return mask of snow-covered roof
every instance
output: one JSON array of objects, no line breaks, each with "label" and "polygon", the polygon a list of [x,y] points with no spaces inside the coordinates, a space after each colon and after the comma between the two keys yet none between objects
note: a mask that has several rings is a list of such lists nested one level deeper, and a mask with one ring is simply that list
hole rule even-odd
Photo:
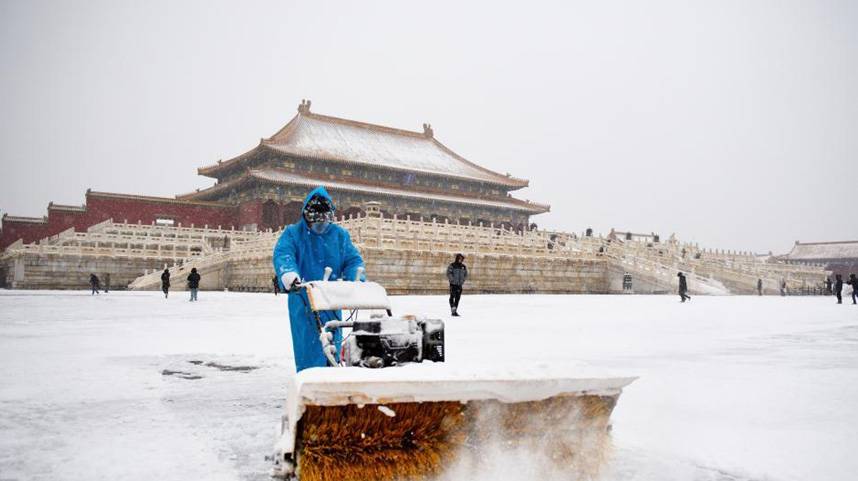
[{"label": "snow-covered roof", "polygon": [[854,259],[858,258],[858,241],[842,241],[840,242],[796,243],[791,251],[784,257],[791,260],[810,260],[841,259],[850,258]]},{"label": "snow-covered roof", "polygon": [[42,224],[47,223],[47,219],[44,217],[36,217],[16,216],[4,214],[2,218],[3,222],[31,223],[37,223]]},{"label": "snow-covered roof", "polygon": [[128,194],[102,192],[87,190],[87,197],[94,197],[151,202],[168,203],[174,204],[195,205],[217,207],[235,207],[233,205],[217,202],[187,200],[180,198],[182,196],[176,196],[176,198],[157,197],[151,196]]},{"label": "snow-covered roof", "polygon": [[86,206],[72,205],[67,205],[59,204],[51,202],[48,207],[48,210],[60,210],[78,212],[86,212]]},{"label": "snow-covered roof", "polygon": [[445,194],[429,193],[417,190],[409,190],[405,188],[399,188],[383,187],[331,180],[325,180],[308,177],[286,171],[271,169],[251,170],[248,175],[254,178],[277,183],[315,187],[321,185],[330,190],[356,192],[377,195],[423,199],[433,199],[439,201],[511,209],[535,213],[549,212],[550,207],[546,205],[523,201],[510,197],[505,200],[494,200]]},{"label": "snow-covered roof", "polygon": [[[415,132],[322,115],[299,109],[299,113],[284,127],[270,138],[261,140],[261,147],[300,157],[320,159],[438,175],[474,181],[488,182],[515,188],[528,186],[528,181],[501,174],[482,167],[463,158],[436,140],[430,126],[425,126],[425,132]],[[247,153],[231,160],[199,169],[199,174],[208,175],[246,159]]]}]

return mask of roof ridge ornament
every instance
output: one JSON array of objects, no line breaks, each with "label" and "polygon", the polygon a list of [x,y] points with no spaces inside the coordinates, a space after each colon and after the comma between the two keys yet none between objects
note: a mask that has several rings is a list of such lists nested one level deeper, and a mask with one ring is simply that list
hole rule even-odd
[{"label": "roof ridge ornament", "polygon": [[297,109],[299,113],[304,114],[310,114],[311,100],[303,99],[302,100]]},{"label": "roof ridge ornament", "polygon": [[430,138],[430,139],[434,138],[434,132],[431,126],[431,124],[427,123],[423,123],[423,133],[426,138]]}]

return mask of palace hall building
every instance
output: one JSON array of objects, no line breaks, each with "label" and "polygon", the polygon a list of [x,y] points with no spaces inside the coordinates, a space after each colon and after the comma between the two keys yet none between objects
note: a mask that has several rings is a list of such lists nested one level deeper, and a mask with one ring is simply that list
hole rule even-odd
[{"label": "palace hall building", "polygon": [[848,278],[849,274],[858,273],[858,240],[850,241],[824,242],[802,242],[796,241],[790,252],[778,258],[792,264],[821,265],[834,274],[841,274],[844,279]]},{"label": "palace hall building", "polygon": [[310,101],[305,101],[299,106],[297,115],[270,138],[262,139],[257,147],[237,157],[198,170],[199,174],[217,179],[214,187],[178,197],[182,199],[239,204],[254,200],[263,200],[259,225],[266,227],[278,227],[296,220],[308,189],[323,184],[334,196],[341,214],[357,214],[368,201],[378,201],[384,214],[453,222],[527,226],[530,216],[548,211],[548,206],[526,202],[512,197],[510,192],[528,185],[528,181],[497,173],[468,161],[437,141],[430,126],[424,123],[423,132],[415,132],[322,115],[310,112]]},{"label": "palace hall building", "polygon": [[208,226],[249,230],[278,229],[299,219],[302,201],[310,189],[323,184],[332,194],[340,216],[360,215],[368,202],[377,202],[384,216],[393,217],[504,226],[513,229],[526,229],[530,224],[530,216],[547,212],[550,206],[515,198],[511,193],[528,185],[526,180],[495,172],[465,159],[437,140],[430,125],[424,123],[422,133],[312,113],[310,101],[302,101],[295,116],[270,138],[263,138],[255,148],[234,158],[198,169],[198,174],[216,179],[212,187],[170,198],[86,191],[86,204],[79,206],[49,205],[47,217],[37,218],[3,215],[0,250],[20,239],[27,244],[73,227],[78,231],[108,219],[131,223]]}]

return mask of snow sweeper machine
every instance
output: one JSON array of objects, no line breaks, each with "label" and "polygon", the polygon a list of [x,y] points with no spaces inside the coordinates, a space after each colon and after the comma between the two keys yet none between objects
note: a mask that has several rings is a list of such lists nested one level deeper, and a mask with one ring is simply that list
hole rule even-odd
[{"label": "snow sweeper machine", "polygon": [[[444,321],[408,315],[394,316],[385,289],[377,283],[321,280],[302,284],[318,326],[321,344],[331,368],[312,368],[303,370],[290,379],[279,438],[273,457],[273,477],[303,481],[357,481],[433,479],[443,475],[450,466],[469,466],[479,470],[487,452],[523,452],[545,471],[595,474],[601,464],[609,434],[609,417],[623,388],[635,379],[631,377],[601,377],[597,375],[555,376],[519,370],[514,372],[470,365],[445,364]],[[346,320],[322,323],[319,312],[342,309],[350,313]],[[333,332],[343,328],[345,337],[340,346],[335,346]],[[370,310],[371,316],[358,319],[357,310]]]}]

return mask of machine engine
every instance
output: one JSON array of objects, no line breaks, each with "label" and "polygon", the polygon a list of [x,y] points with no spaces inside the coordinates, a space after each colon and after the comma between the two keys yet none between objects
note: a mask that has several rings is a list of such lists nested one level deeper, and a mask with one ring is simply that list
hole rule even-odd
[{"label": "machine engine", "polygon": [[367,320],[355,321],[352,326],[352,331],[344,341],[342,346],[341,359],[347,366],[378,368],[425,361],[444,362],[444,324],[442,320],[434,319],[419,319],[414,316],[390,317],[377,315]]}]

